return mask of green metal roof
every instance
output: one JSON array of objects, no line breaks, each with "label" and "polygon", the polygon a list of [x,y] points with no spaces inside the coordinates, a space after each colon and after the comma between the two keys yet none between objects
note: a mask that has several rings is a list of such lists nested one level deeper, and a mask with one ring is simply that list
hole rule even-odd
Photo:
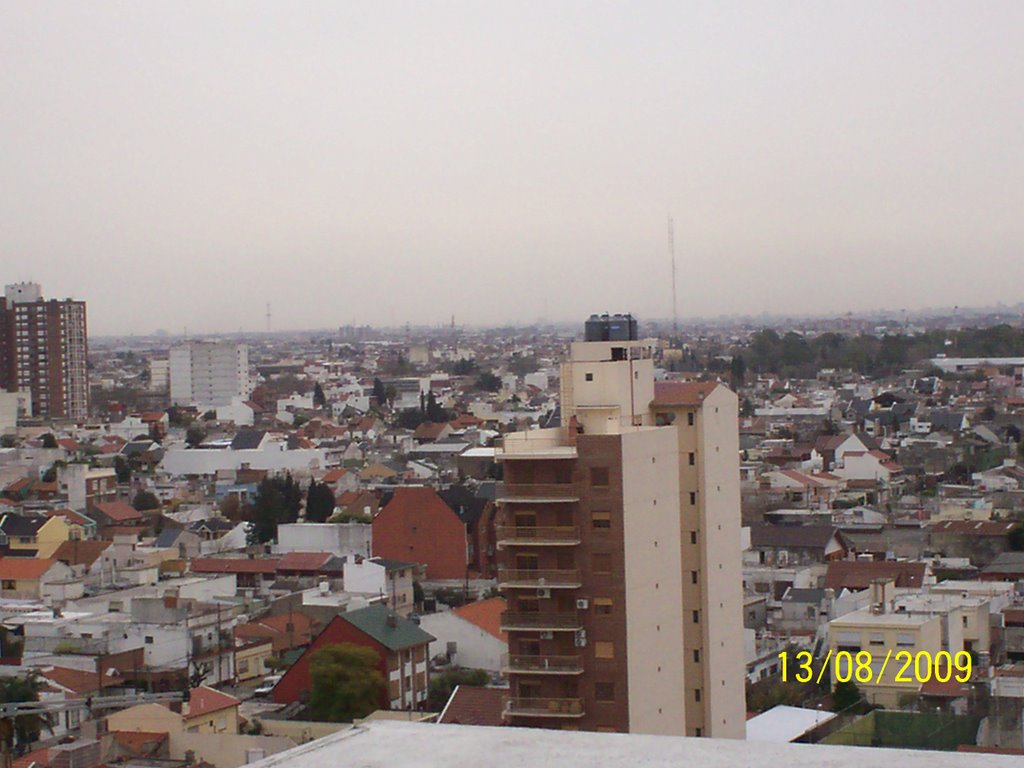
[{"label": "green metal roof", "polygon": [[[340,614],[339,618],[349,622],[381,644],[391,650],[398,650],[428,643],[437,639],[423,630],[416,624],[391,612],[387,607],[378,604]],[[389,615],[394,617],[394,627],[388,624]]]}]

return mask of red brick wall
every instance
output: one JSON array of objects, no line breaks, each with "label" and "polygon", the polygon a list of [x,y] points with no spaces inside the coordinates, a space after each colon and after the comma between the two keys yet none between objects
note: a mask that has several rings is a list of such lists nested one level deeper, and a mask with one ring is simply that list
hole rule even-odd
[{"label": "red brick wall", "polygon": [[[388,649],[340,617],[335,617],[316,638],[276,685],[271,695],[275,702],[284,704],[307,699],[312,687],[309,669],[311,653],[322,646],[349,643],[371,648],[381,656],[378,669],[387,681],[388,675]],[[381,697],[381,709],[390,709],[386,686]]]},{"label": "red brick wall", "polygon": [[466,533],[464,524],[445,502],[431,488],[397,488],[392,499],[374,520],[372,525],[373,555],[385,558],[426,565],[426,579],[462,579],[466,577],[467,561]]}]

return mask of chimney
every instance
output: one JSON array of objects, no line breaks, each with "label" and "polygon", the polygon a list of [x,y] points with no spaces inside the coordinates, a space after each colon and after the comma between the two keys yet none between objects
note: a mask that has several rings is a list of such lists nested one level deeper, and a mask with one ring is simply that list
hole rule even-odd
[{"label": "chimney", "polygon": [[871,603],[872,611],[876,613],[883,614],[889,610],[894,596],[895,581],[891,578],[876,578],[871,581]]},{"label": "chimney", "polygon": [[387,626],[392,629],[397,628],[397,616],[393,612],[389,612],[387,618]]}]

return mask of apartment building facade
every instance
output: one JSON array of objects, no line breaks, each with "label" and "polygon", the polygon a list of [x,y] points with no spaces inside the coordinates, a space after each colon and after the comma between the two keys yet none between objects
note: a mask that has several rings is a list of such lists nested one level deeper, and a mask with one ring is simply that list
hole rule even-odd
[{"label": "apartment building facade", "polygon": [[251,395],[252,388],[249,374],[248,345],[228,342],[200,341],[191,341],[171,348],[168,359],[169,375],[169,392],[172,405],[197,405],[204,409],[230,405],[233,400],[246,399]]},{"label": "apartment building facade", "polygon": [[562,370],[562,427],[509,434],[497,454],[504,467],[504,481],[498,488],[499,585],[510,603],[501,623],[509,638],[509,655],[503,669],[511,682],[504,716],[515,725],[677,735],[744,737],[744,714],[741,577],[740,573],[738,436],[736,397],[724,387],[708,383],[700,390],[656,387],[654,377],[655,342],[635,339],[635,324],[628,316],[588,321],[587,341],[574,343]]},{"label": "apartment building facade", "polygon": [[86,308],[84,301],[43,299],[41,287],[34,283],[19,283],[6,286],[4,298],[0,302],[0,386],[11,392],[25,392],[31,396],[32,417],[80,419],[87,417],[89,404]]}]

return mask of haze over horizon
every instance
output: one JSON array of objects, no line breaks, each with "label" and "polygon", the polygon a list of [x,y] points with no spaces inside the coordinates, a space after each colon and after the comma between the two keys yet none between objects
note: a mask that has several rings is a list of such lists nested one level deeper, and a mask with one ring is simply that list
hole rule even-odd
[{"label": "haze over horizon", "polygon": [[197,3],[24,3],[0,0],[2,142],[0,220],[3,282],[40,281],[46,297],[85,299],[93,334],[261,331],[270,300],[275,328],[445,323],[450,316],[474,326],[581,319],[594,310],[631,310],[643,319],[672,316],[666,217],[675,217],[680,317],[770,313],[808,314],[1020,302],[1024,271],[1021,205],[1024,58],[1018,48],[1024,5],[1017,3],[641,3],[477,4]]}]

